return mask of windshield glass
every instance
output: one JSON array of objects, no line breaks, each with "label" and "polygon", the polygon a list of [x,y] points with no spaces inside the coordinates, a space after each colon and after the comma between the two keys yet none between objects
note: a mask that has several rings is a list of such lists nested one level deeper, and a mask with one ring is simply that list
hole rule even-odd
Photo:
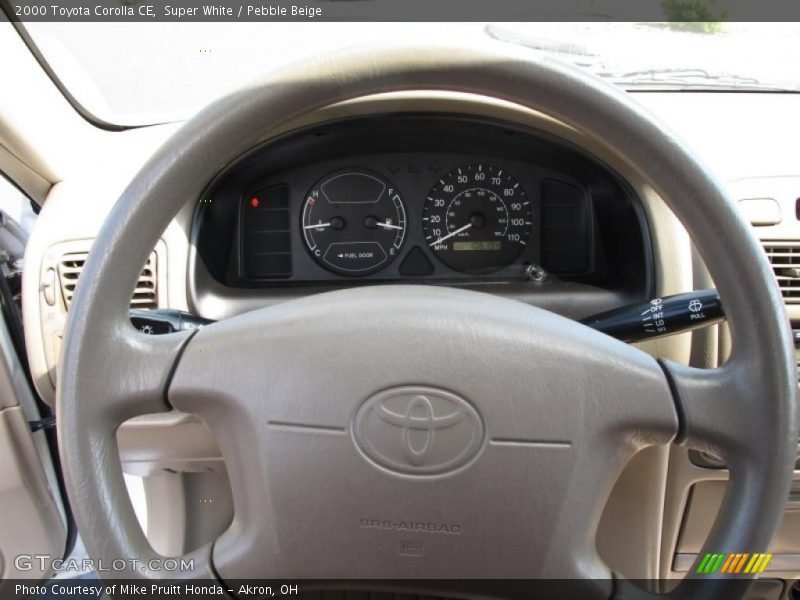
[{"label": "windshield glass", "polygon": [[342,47],[390,41],[415,45],[428,40],[468,44],[478,39],[493,39],[526,47],[570,61],[630,90],[693,90],[800,91],[800,23],[344,23],[338,22],[274,23],[29,23],[25,25],[31,39],[58,78],[82,107],[101,121],[121,125],[139,125],[184,119],[218,96],[279,64],[305,59],[314,60]]}]

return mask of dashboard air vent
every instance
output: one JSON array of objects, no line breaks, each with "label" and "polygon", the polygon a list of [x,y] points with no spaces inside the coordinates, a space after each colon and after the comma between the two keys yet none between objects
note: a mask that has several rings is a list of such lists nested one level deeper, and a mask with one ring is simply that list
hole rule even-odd
[{"label": "dashboard air vent", "polygon": [[763,242],[765,251],[776,277],[784,299],[787,304],[800,304],[800,242],[778,241]]},{"label": "dashboard air vent", "polygon": [[[148,259],[136,285],[130,304],[130,308],[143,309],[152,309],[158,307],[157,282],[157,256],[154,251]],[[85,263],[88,253],[84,252],[76,252],[63,255],[58,264],[58,273],[60,286],[67,310],[68,309],[75,291],[76,285]]]}]

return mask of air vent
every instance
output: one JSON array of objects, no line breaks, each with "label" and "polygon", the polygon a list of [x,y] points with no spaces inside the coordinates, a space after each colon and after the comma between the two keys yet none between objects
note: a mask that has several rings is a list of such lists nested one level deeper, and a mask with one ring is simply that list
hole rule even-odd
[{"label": "air vent", "polygon": [[[137,283],[130,304],[131,308],[144,309],[158,308],[157,285],[157,257],[154,251],[148,259]],[[58,264],[58,272],[61,292],[68,310],[75,291],[76,285],[85,263],[87,256],[86,252],[64,254]]]},{"label": "air vent", "polygon": [[764,242],[764,248],[776,277],[784,299],[787,304],[800,304],[800,242],[777,241]]}]

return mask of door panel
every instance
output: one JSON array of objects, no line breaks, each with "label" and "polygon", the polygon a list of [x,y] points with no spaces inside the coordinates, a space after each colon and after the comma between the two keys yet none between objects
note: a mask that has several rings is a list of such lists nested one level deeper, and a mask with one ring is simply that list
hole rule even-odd
[{"label": "door panel", "polygon": [[[29,230],[35,217],[27,199],[0,174],[0,249],[3,261],[0,265],[0,372],[0,578],[21,578],[40,579],[50,575],[33,555],[44,555],[54,559],[63,558],[67,536],[64,513],[47,440],[43,431],[32,433],[29,423],[42,417],[25,368],[23,338],[16,295],[19,291],[20,260],[25,248]],[[17,221],[27,224],[21,227]]]},{"label": "door panel", "polygon": [[66,531],[53,491],[48,483],[27,422],[20,406],[0,410],[0,512],[2,523],[0,527],[0,578],[41,578],[48,575],[39,568],[38,561],[25,558],[32,555],[46,555],[56,558],[62,557],[65,549]]}]

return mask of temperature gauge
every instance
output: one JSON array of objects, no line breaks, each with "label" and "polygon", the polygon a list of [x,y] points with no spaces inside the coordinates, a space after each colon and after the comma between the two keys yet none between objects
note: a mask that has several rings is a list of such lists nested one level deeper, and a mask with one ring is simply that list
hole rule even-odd
[{"label": "temperature gauge", "polygon": [[360,276],[370,274],[384,268],[394,260],[403,244],[406,232],[406,213],[403,201],[397,188],[387,179],[378,174],[364,170],[345,170],[327,175],[313,186],[307,195],[302,213],[302,231],[307,248],[316,261],[327,270],[343,275]]}]

